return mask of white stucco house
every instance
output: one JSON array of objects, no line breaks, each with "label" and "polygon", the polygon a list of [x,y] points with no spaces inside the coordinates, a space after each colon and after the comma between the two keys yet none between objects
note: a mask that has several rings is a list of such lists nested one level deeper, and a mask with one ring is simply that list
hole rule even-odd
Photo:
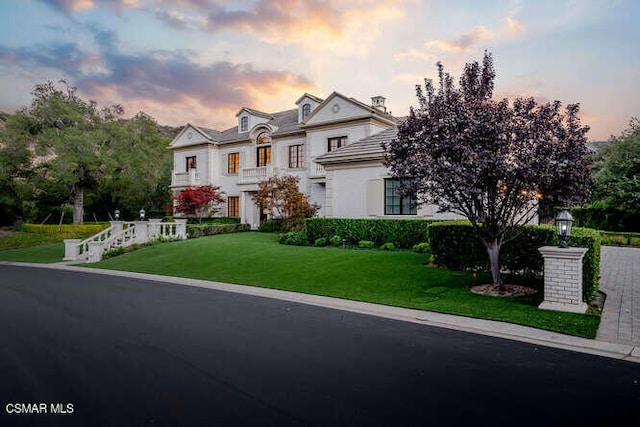
[{"label": "white stucco house", "polygon": [[237,125],[222,132],[187,124],[170,144],[174,159],[171,187],[175,195],[188,186],[209,185],[220,186],[228,201],[219,214],[223,216],[239,216],[242,222],[256,227],[267,215],[252,202],[251,193],[257,190],[257,183],[271,176],[288,174],[300,177],[299,189],[320,206],[319,216],[357,218],[452,218],[451,214],[438,214],[436,205],[414,207],[408,198],[401,198],[397,190],[398,180],[393,178],[383,164],[384,153],[381,142],[391,140],[396,136],[398,119],[386,111],[384,96],[374,96],[368,104],[335,92],[324,99],[305,93],[295,102],[296,108],[273,113],[267,113],[244,107],[236,113]]}]

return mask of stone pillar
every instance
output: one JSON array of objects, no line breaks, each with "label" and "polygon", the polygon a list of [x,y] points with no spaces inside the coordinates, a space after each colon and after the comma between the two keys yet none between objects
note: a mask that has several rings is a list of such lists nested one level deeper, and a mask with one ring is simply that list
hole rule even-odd
[{"label": "stone pillar", "polygon": [[539,305],[539,309],[581,313],[585,313],[588,307],[583,301],[582,273],[583,269],[582,260],[588,249],[584,248],[560,248],[553,246],[547,246],[539,248],[544,260],[544,301]]},{"label": "stone pillar", "polygon": [[147,222],[145,221],[134,221],[135,233],[135,237],[133,243],[140,244],[146,243],[149,240]]},{"label": "stone pillar", "polygon": [[156,239],[160,237],[168,237],[166,236],[162,236],[161,229],[161,219],[149,219],[149,225],[148,223],[149,233],[149,239]]},{"label": "stone pillar", "polygon": [[88,248],[88,257],[87,262],[91,263],[93,262],[97,262],[101,261],[104,249],[104,242],[100,241],[92,241],[88,243],[89,250]]},{"label": "stone pillar", "polygon": [[65,249],[65,255],[63,259],[65,261],[74,261],[78,259],[79,255],[79,243],[83,240],[79,239],[64,239]]},{"label": "stone pillar", "polygon": [[110,221],[111,226],[113,227],[112,234],[113,235],[115,235],[121,233],[123,230],[123,221]]},{"label": "stone pillar", "polygon": [[175,219],[176,227],[176,236],[174,237],[181,239],[187,239],[187,224],[188,220],[186,219]]}]

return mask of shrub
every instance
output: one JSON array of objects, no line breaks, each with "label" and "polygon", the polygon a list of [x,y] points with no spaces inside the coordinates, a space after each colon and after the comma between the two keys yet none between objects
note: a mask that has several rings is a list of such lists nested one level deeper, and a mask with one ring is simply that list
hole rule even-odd
[{"label": "shrub", "polygon": [[430,244],[426,242],[422,242],[413,246],[412,249],[415,252],[424,254],[427,253],[431,253],[431,249]]},{"label": "shrub", "polygon": [[[475,235],[469,222],[464,220],[457,221],[445,221],[432,224],[429,228],[429,238],[435,263],[450,269],[475,269],[488,270],[488,256],[486,250],[480,241]],[[501,267],[509,271],[542,276],[544,260],[537,248],[547,245],[558,245],[558,239],[554,227],[546,225],[539,226],[521,225],[521,233],[518,238],[503,245],[501,252]],[[591,301],[595,296],[598,289],[598,282],[600,258],[600,234],[594,230],[574,226],[569,245],[575,247],[585,247],[589,249],[583,260],[583,294],[586,301]]]},{"label": "shrub", "polygon": [[322,237],[329,239],[335,235],[341,236],[350,245],[355,245],[362,240],[372,240],[377,247],[387,242],[393,242],[396,247],[409,249],[414,245],[425,241],[428,227],[432,221],[419,219],[363,219],[341,218],[310,218],[305,221],[306,230],[312,240]]},{"label": "shrub", "polygon": [[366,240],[362,240],[358,242],[358,247],[361,248],[366,249],[370,249],[374,247],[375,245],[373,241]]},{"label": "shrub", "polygon": [[213,235],[240,232],[250,231],[250,226],[247,224],[204,224],[200,225],[194,224],[187,224],[187,238],[196,238]]},{"label": "shrub", "polygon": [[203,218],[199,221],[197,218],[189,217],[188,220],[188,224],[219,224],[217,225],[224,224],[240,224],[240,217],[223,217]]},{"label": "shrub", "polygon": [[381,250],[394,251],[395,251],[396,248],[394,244],[395,243],[389,242],[382,244],[380,247]]},{"label": "shrub", "polygon": [[274,218],[261,222],[258,228],[258,232],[280,232],[284,230],[284,219],[280,218]]},{"label": "shrub", "polygon": [[279,239],[279,243],[281,244],[299,246],[305,246],[309,245],[309,242],[307,234],[305,231],[291,231],[289,232],[280,234]]},{"label": "shrub", "polygon": [[330,244],[334,246],[338,246],[341,244],[342,240],[342,238],[338,235],[333,235],[329,240]]},{"label": "shrub", "polygon": [[322,237],[314,240],[314,246],[321,247],[327,246],[328,245],[328,241],[326,238]]}]

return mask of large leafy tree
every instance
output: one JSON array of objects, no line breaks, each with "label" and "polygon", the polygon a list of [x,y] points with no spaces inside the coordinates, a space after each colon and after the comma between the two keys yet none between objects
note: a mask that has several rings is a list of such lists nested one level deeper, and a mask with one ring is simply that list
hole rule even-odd
[{"label": "large leafy tree", "polygon": [[5,223],[18,216],[28,219],[41,217],[71,203],[74,223],[82,223],[85,206],[104,218],[117,207],[126,215],[134,215],[141,207],[153,211],[161,211],[171,198],[169,189],[171,169],[171,155],[166,148],[170,138],[160,133],[158,124],[146,114],[140,113],[129,119],[123,119],[123,108],[117,105],[101,108],[94,102],[81,99],[74,88],[62,81],[57,85],[49,81],[35,86],[32,105],[11,115],[2,115],[3,125],[0,129],[0,160],[2,164],[0,208]]},{"label": "large leafy tree", "polygon": [[137,214],[140,208],[150,211],[159,212],[169,203],[171,196],[169,185],[171,180],[172,154],[167,148],[170,139],[160,134],[157,124],[153,118],[141,112],[130,118],[108,123],[107,127],[112,143],[105,147],[105,155],[118,161],[110,163],[110,169],[98,178],[99,185],[90,199],[90,207],[98,211],[111,211],[117,207],[125,217]]},{"label": "large leafy tree", "polygon": [[632,214],[640,214],[640,122],[637,118],[631,120],[628,128],[621,135],[612,137],[608,144],[599,151],[597,158],[597,166],[599,170],[595,177],[596,183],[595,198],[604,202],[608,205]]},{"label": "large leafy tree", "polygon": [[73,207],[73,224],[82,224],[84,213],[84,198],[86,190],[97,188],[100,175],[108,173],[118,159],[110,155],[109,148],[114,144],[113,135],[109,130],[109,124],[117,121],[124,111],[121,106],[117,105],[101,108],[94,101],[85,101],[78,97],[76,89],[62,80],[62,88],[49,81],[45,83],[36,85],[32,93],[34,99],[29,109],[24,112],[35,124],[37,148],[41,166],[48,180],[64,188]]},{"label": "large leafy tree", "polygon": [[255,204],[261,209],[265,209],[276,218],[283,219],[283,230],[300,229],[304,223],[304,219],[314,216],[319,208],[316,204],[311,203],[305,195],[298,189],[299,178],[291,175],[285,175],[281,176],[275,176],[263,181],[258,184],[258,190],[252,194],[252,198]]},{"label": "large leafy tree", "polygon": [[482,63],[474,62],[466,64],[457,87],[441,63],[437,64],[439,81],[437,87],[428,79],[423,87],[417,86],[418,109],[410,109],[409,117],[399,125],[398,138],[387,145],[386,164],[395,176],[403,179],[402,192],[417,192],[421,202],[437,204],[441,210],[457,213],[467,218],[487,250],[494,284],[503,287],[500,271],[500,251],[503,244],[516,236],[518,225],[531,221],[537,213],[537,200],[542,197],[555,197],[567,203],[582,201],[589,194],[591,182],[586,143],[587,126],[582,126],[578,117],[579,106],[571,103],[563,110],[559,101],[539,105],[533,98],[492,100],[495,74],[491,55],[486,51]]}]

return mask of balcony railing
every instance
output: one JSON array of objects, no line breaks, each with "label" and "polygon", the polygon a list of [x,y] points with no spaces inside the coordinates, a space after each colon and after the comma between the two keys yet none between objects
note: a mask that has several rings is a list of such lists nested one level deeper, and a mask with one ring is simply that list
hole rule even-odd
[{"label": "balcony railing", "polygon": [[278,169],[273,167],[270,164],[265,166],[252,168],[243,168],[242,170],[240,183],[247,184],[252,183],[256,183],[264,180],[268,178],[277,173]]},{"label": "balcony railing", "polygon": [[312,159],[310,171],[310,177],[325,177],[326,175],[325,167],[324,166],[320,164],[315,162],[315,159]]},{"label": "balcony railing", "polygon": [[194,169],[192,169],[187,172],[174,172],[172,176],[172,186],[195,186],[200,185],[200,174]]}]

